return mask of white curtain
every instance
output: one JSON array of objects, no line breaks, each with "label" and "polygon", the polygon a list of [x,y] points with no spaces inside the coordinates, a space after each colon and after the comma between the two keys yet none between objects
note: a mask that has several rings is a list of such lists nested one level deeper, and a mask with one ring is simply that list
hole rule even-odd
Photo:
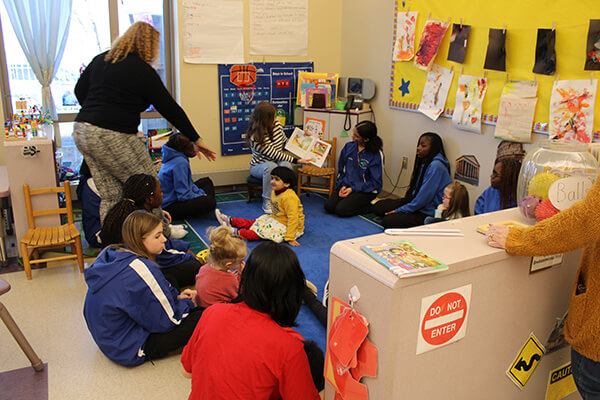
[{"label": "white curtain", "polygon": [[4,0],[4,4],[16,36],[23,51],[36,77],[42,86],[42,106],[44,110],[49,110],[53,120],[57,120],[57,114],[50,87],[52,81],[60,64],[66,44],[69,30],[72,5],[72,0]]}]

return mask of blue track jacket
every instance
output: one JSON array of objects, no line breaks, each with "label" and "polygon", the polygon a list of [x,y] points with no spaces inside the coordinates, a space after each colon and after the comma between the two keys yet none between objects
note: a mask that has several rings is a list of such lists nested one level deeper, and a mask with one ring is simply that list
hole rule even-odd
[{"label": "blue track jacket", "polygon": [[443,202],[442,201],[444,188],[452,182],[448,170],[449,162],[440,152],[434,158],[425,172],[421,186],[412,201],[398,208],[395,212],[401,212],[408,213],[419,212],[434,217],[436,207]]},{"label": "blue track jacket", "polygon": [[94,263],[84,273],[88,289],[84,305],[84,316],[91,335],[102,352],[111,360],[121,365],[132,366],[141,364],[146,360],[143,348],[149,334],[167,332],[175,328],[194,306],[192,301],[188,299],[177,300],[178,291],[169,284],[156,264],[129,251],[109,246],[100,253]]},{"label": "blue track jacket", "polygon": [[378,193],[381,192],[383,183],[382,179],[383,159],[382,152],[372,153],[365,150],[358,152],[358,144],[355,142],[349,142],[343,148],[340,154],[338,165],[338,174],[336,186],[338,189],[344,186],[352,188],[352,192]]},{"label": "blue track jacket", "polygon": [[204,191],[196,186],[194,183],[188,158],[186,155],[163,144],[162,149],[162,165],[158,174],[164,198],[162,204],[162,209],[176,202],[182,202],[206,195]]},{"label": "blue track jacket", "polygon": [[197,260],[194,255],[188,252],[190,245],[188,242],[176,239],[168,239],[165,243],[165,248],[162,253],[156,256],[156,262],[161,269],[171,267],[188,261]]}]

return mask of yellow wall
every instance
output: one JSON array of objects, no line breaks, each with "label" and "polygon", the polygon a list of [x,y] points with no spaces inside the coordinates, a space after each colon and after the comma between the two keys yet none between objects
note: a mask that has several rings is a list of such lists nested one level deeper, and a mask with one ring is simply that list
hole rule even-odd
[{"label": "yellow wall", "polygon": [[[342,0],[308,0],[309,14],[308,57],[301,57],[249,56],[249,0],[243,0],[244,6],[245,58],[246,62],[314,61],[315,72],[338,72],[340,68],[341,40],[342,22],[341,18]],[[220,146],[219,103],[217,71],[217,65],[191,64],[183,62],[183,55],[181,51],[175,56],[179,63],[179,77],[178,100],[190,118],[194,126],[207,144],[220,155]],[[196,158],[191,161],[192,172],[240,169],[248,168],[250,155],[229,156],[225,157],[218,155],[216,161],[211,163]],[[178,0],[176,11],[178,26],[182,25],[182,16],[183,0]],[[183,42],[180,31],[178,35],[178,48],[183,49]]]}]

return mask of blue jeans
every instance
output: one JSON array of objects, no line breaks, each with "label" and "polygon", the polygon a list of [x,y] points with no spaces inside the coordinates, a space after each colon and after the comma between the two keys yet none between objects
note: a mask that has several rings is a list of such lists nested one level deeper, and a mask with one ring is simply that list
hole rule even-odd
[{"label": "blue jeans", "polygon": [[277,163],[270,161],[269,161],[256,165],[250,167],[250,174],[254,177],[258,179],[262,179],[263,192],[262,195],[263,199],[270,199],[271,197],[272,188],[270,184],[271,176],[271,172],[275,167],[280,166],[286,167],[294,171],[294,169],[291,163],[287,161],[281,161]]},{"label": "blue jeans", "polygon": [[585,357],[571,348],[571,356],[572,372],[575,383],[580,394],[584,400],[591,400],[600,399],[600,363]]}]

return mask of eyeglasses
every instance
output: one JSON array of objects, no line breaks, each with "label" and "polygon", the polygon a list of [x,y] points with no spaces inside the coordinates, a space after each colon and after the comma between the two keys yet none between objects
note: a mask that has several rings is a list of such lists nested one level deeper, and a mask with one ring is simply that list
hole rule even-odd
[{"label": "eyeglasses", "polygon": [[449,199],[452,197],[450,196],[449,196],[444,193],[443,195],[443,199]]},{"label": "eyeglasses", "polygon": [[499,175],[494,169],[492,172],[492,176],[493,178],[497,178],[501,177],[500,173]]}]

